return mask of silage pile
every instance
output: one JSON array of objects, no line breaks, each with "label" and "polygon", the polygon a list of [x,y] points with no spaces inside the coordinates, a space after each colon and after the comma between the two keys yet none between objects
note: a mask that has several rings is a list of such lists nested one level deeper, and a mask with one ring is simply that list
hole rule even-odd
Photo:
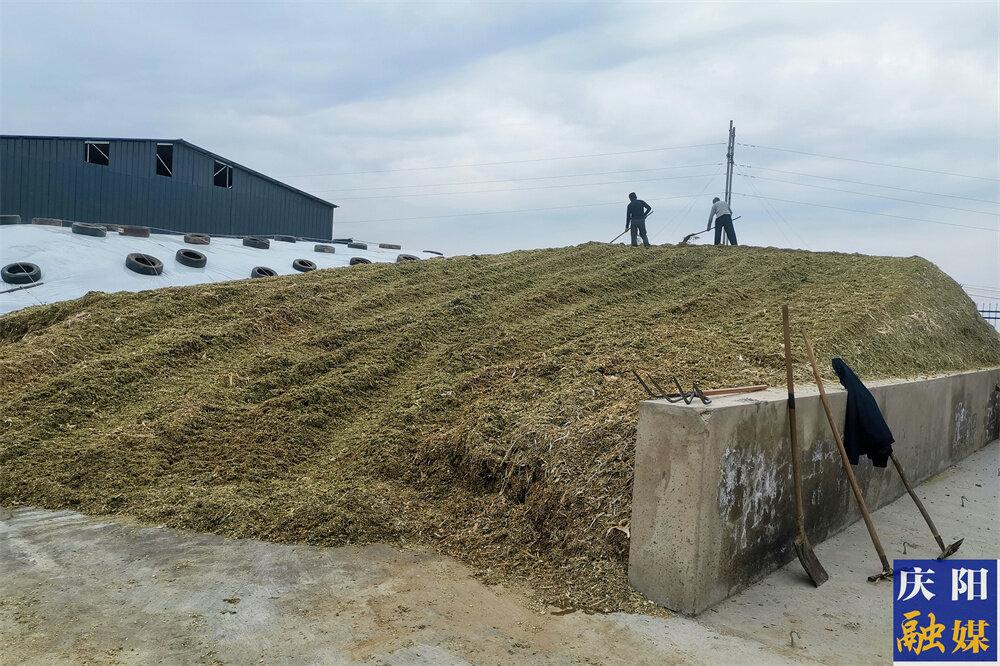
[{"label": "silage pile", "polygon": [[[1000,340],[957,285],[927,261],[751,248],[662,247],[649,250],[592,244],[577,247],[316,272],[291,278],[245,281],[133,294],[96,295],[0,317],[0,504],[28,504],[130,515],[148,521],[236,536],[334,545],[379,541],[432,546],[471,563],[488,580],[531,589],[540,601],[597,610],[648,609],[624,576],[628,541],[619,529],[629,518],[637,401],[645,396],[628,373],[633,368],[710,387],[759,383],[783,385],[780,305],[787,300],[825,358],[842,354],[865,378],[898,377],[994,365],[1000,357]],[[808,381],[807,367],[798,366],[798,380]]]}]

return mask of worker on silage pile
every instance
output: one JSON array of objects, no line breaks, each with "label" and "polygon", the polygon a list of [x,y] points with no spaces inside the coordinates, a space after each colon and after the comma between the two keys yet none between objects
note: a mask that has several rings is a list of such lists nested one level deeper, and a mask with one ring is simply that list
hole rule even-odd
[{"label": "worker on silage pile", "polygon": [[646,217],[652,212],[652,208],[644,201],[638,199],[636,194],[633,192],[628,195],[630,202],[627,207],[626,221],[625,230],[631,230],[631,246],[637,246],[637,233],[641,238],[645,247],[650,247],[647,235],[645,223]]},{"label": "worker on silage pile", "polygon": [[734,246],[738,245],[732,219],[732,212],[728,203],[715,196],[708,220],[708,225],[706,231],[712,228],[713,216],[715,220],[715,234],[714,245],[721,245],[721,235],[724,228],[730,244]]}]

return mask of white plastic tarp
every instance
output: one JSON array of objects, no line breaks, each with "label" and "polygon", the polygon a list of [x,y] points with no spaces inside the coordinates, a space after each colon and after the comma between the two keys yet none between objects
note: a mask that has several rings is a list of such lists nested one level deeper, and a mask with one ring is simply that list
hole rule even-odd
[{"label": "white plastic tarp", "polygon": [[[348,267],[352,257],[361,257],[374,263],[383,262],[394,263],[402,252],[423,259],[437,257],[434,253],[381,249],[371,244],[367,250],[349,248],[344,244],[334,244],[335,254],[314,251],[314,242],[286,242],[271,239],[269,250],[244,246],[239,238],[212,238],[209,245],[186,244],[182,235],[152,234],[148,238],[132,237],[109,231],[104,238],[73,233],[68,227],[20,224],[0,226],[0,267],[23,261],[35,264],[41,269],[40,283],[30,288],[11,291],[21,285],[0,282],[0,314],[30,306],[77,298],[91,291],[135,291],[249,278],[253,268],[260,266],[270,268],[280,275],[299,274],[291,265],[297,259],[308,259],[320,269]],[[157,276],[142,275],[126,268],[125,261],[129,253],[140,253],[154,256],[164,264],[162,274]],[[202,253],[208,258],[204,268],[193,268],[175,261],[176,252],[184,248]]]}]

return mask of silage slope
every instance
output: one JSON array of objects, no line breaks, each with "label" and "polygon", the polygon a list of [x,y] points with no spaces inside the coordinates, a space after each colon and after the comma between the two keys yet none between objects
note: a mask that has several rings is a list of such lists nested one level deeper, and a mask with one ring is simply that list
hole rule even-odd
[{"label": "silage slope", "polygon": [[[664,247],[647,250],[591,244],[577,247],[351,269],[135,294],[93,295],[0,318],[0,501],[126,514],[152,521],[239,536],[333,544],[379,541],[430,543],[475,565],[489,579],[529,583],[544,600],[600,609],[635,609],[641,601],[629,591],[624,572],[627,542],[613,526],[628,520],[637,401],[644,397],[627,372],[633,368],[708,386],[783,382],[780,303],[791,302],[795,320],[812,333],[821,356],[843,355],[866,379],[992,366],[1000,356],[1000,340],[955,283],[926,261],[746,248]],[[799,380],[810,376],[800,362]]]}]

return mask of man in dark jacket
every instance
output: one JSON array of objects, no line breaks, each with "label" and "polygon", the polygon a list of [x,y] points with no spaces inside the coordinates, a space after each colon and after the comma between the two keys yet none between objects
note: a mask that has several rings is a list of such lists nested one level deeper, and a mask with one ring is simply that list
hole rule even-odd
[{"label": "man in dark jacket", "polygon": [[630,202],[627,207],[626,221],[625,230],[631,230],[631,246],[637,246],[637,234],[642,237],[644,247],[649,247],[645,223],[646,217],[652,212],[652,208],[648,204],[642,200],[637,199],[637,195],[633,192],[628,195]]}]

